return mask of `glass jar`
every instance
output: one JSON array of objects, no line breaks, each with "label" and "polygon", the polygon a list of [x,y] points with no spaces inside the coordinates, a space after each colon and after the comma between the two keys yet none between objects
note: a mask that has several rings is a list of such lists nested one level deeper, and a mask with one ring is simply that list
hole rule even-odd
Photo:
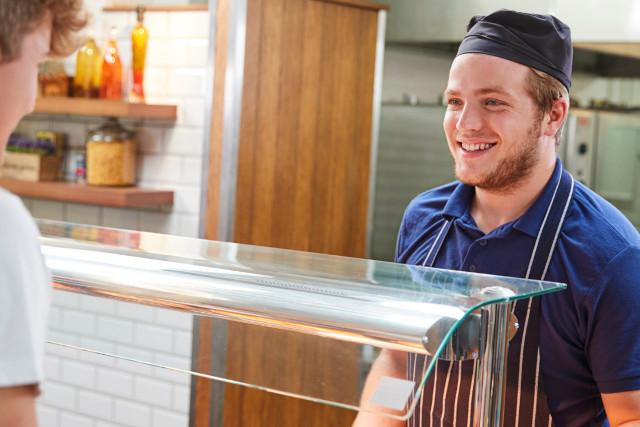
[{"label": "glass jar", "polygon": [[89,133],[86,145],[86,176],[87,184],[99,186],[126,186],[135,184],[136,168],[136,148],[132,133],[121,126],[117,119],[111,117],[103,125]]},{"label": "glass jar", "polygon": [[69,90],[69,79],[65,72],[64,64],[59,61],[49,60],[39,65],[38,79],[40,95],[44,97],[54,96],[55,97],[64,97],[68,96]]}]

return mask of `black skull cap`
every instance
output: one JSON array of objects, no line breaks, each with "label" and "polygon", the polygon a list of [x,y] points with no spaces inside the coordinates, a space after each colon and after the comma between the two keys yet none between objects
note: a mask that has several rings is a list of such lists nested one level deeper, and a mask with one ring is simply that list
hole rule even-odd
[{"label": "black skull cap", "polygon": [[571,39],[570,28],[557,18],[551,15],[547,15],[519,12],[505,9],[501,9],[486,16],[476,16],[472,17],[467,27],[467,34],[459,46],[457,56],[469,53],[479,53],[495,56],[525,65],[544,72],[559,80],[569,91],[571,84],[571,77],[573,54]]}]

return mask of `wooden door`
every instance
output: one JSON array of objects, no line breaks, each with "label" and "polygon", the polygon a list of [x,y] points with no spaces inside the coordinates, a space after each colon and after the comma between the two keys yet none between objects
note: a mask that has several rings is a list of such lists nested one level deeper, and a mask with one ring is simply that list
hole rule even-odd
[{"label": "wooden door", "polygon": [[[365,256],[370,174],[374,78],[379,6],[364,0],[247,0],[246,40],[241,121],[240,127],[233,242],[357,257]],[[292,370],[320,369],[330,373],[332,364],[350,364],[352,374],[332,379],[331,383],[346,396],[357,392],[359,355],[353,347],[347,352],[328,343],[286,332],[276,332],[252,325],[228,324],[226,368],[228,377],[240,378],[263,369],[265,382],[278,373],[264,367],[268,365],[268,347],[276,346],[289,357],[288,364]],[[224,389],[224,426],[344,426],[352,424],[354,412],[228,385]],[[207,220],[208,238],[214,238],[215,214]],[[216,155],[210,158],[210,187],[214,179]],[[215,197],[210,197],[209,211],[215,208]],[[314,367],[311,360],[321,360],[322,366]],[[216,142],[212,134],[212,154]]]}]

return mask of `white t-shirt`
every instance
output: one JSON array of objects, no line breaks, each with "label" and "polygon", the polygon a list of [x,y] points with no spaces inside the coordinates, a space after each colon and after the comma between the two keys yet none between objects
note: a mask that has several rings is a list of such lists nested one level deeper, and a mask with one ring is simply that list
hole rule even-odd
[{"label": "white t-shirt", "polygon": [[51,292],[51,279],[40,248],[38,229],[20,199],[0,188],[0,387],[37,384],[43,381],[43,363],[48,314]]}]

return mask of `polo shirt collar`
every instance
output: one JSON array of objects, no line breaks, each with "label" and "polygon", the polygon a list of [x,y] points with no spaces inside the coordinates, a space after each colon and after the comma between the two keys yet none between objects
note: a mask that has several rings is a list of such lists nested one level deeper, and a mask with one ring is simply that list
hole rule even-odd
[{"label": "polo shirt collar", "polygon": [[[556,186],[561,177],[563,168],[560,159],[557,158],[554,171],[549,181],[541,194],[531,207],[519,218],[514,221],[513,228],[531,236],[536,237],[545,215],[548,206],[551,201]],[[450,219],[461,218],[469,211],[475,192],[475,188],[459,182],[444,207],[442,214]]]},{"label": "polo shirt collar", "polygon": [[459,218],[465,215],[469,211],[475,192],[475,187],[458,182],[458,184],[450,196],[443,210],[443,215],[449,217],[450,219]]}]

